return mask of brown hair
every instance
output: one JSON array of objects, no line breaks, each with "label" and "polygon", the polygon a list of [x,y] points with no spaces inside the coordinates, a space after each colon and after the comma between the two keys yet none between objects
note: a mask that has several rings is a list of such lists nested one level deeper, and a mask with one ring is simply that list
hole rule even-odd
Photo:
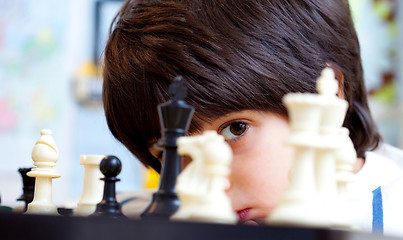
[{"label": "brown hair", "polygon": [[236,0],[210,0],[206,1],[179,0],[175,1],[127,1],[118,15],[105,50],[103,98],[106,118],[112,134],[145,164],[159,171],[161,163],[149,153],[148,148],[161,136],[157,110],[157,105],[168,100],[168,86],[177,75],[183,75],[188,89],[187,102],[195,107],[195,114],[190,127],[191,133],[200,129],[200,123],[212,120],[227,113],[249,109],[268,111],[286,116],[287,111],[280,101],[284,94],[291,92],[315,92],[315,82],[321,71],[328,63],[339,69],[344,75],[343,86],[345,99],[349,102],[349,108],[344,125],[350,130],[350,135],[359,156],[363,156],[365,151],[377,147],[380,137],[369,112],[361,65],[359,45],[346,0],[316,0],[296,1],[258,0],[254,1]]}]

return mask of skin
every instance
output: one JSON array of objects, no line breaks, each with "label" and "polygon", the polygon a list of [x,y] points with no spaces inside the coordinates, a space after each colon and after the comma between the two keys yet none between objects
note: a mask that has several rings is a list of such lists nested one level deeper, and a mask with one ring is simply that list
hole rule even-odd
[{"label": "skin", "polygon": [[[290,128],[288,119],[270,112],[262,112],[251,110],[234,112],[221,117],[211,122],[203,125],[202,132],[206,130],[213,130],[224,136],[226,140],[233,150],[233,159],[231,165],[230,186],[227,190],[227,194],[231,200],[233,209],[240,214],[241,222],[247,224],[264,224],[266,218],[278,204],[281,196],[286,190],[288,186],[288,173],[292,165],[294,152],[292,148],[284,144],[287,137],[290,133]],[[364,160],[358,158],[353,172],[357,172],[362,167]],[[190,160],[190,159],[184,157],[184,168]],[[158,154],[155,149],[149,149],[154,155]]]},{"label": "skin", "polygon": [[242,221],[246,223],[253,223],[251,222],[263,223],[266,216],[270,214],[279,201],[281,195],[287,189],[288,183],[288,172],[291,168],[293,156],[293,149],[283,143],[290,132],[289,124],[287,119],[269,112],[261,112],[249,110],[248,111],[236,112],[226,115],[217,119],[210,124],[205,124],[202,130],[214,130],[223,135],[233,150],[233,160],[231,166],[231,173],[229,179],[231,184],[227,192],[231,200],[233,209],[237,212],[247,209]]}]

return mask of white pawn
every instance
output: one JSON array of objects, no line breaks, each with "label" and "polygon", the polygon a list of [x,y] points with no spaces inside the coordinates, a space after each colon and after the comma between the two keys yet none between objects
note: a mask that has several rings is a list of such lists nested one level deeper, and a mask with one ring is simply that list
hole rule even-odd
[{"label": "white pawn", "polygon": [[84,166],[84,173],[83,188],[81,198],[77,204],[77,208],[74,213],[74,215],[79,216],[87,216],[95,212],[96,206],[102,199],[103,194],[104,182],[100,179],[104,176],[101,172],[99,167],[100,163],[105,156],[103,155],[80,155],[80,164]]},{"label": "white pawn", "polygon": [[347,188],[348,183],[352,182],[354,177],[353,169],[357,158],[357,155],[352,141],[349,135],[349,130],[346,128],[341,128],[339,133],[340,135],[340,139],[343,143],[343,147],[336,153],[336,179],[338,191],[338,204],[333,208],[334,212],[333,214],[334,218],[332,226],[334,227],[348,229],[356,229],[358,228],[353,224],[355,216],[351,214],[354,212],[350,205],[348,201],[348,197]]},{"label": "white pawn", "polygon": [[36,167],[26,174],[30,177],[36,177],[35,183],[34,198],[32,202],[28,204],[27,213],[34,214],[57,214],[57,209],[56,205],[52,201],[52,178],[57,178],[61,176],[53,167],[55,166],[59,156],[59,152],[57,147],[52,137],[52,132],[45,129],[41,131],[41,135],[35,144],[32,153],[32,158]]},{"label": "white pawn", "polygon": [[188,137],[182,137],[178,139],[178,153],[182,155],[189,155],[192,159],[192,161],[177,178],[177,183],[175,188],[178,194],[181,204],[178,211],[170,218],[174,220],[181,220],[203,222],[226,223],[235,224],[238,219],[231,206],[231,202],[226,194],[225,189],[230,185],[227,178],[230,172],[229,165],[232,160],[232,150],[221,135],[219,135],[214,131],[206,131],[203,135]]},{"label": "white pawn", "polygon": [[336,178],[338,186],[338,193],[342,196],[346,194],[346,188],[348,183],[352,182],[354,177],[353,169],[357,158],[357,154],[355,150],[354,145],[349,135],[349,130],[345,127],[341,128],[339,133],[344,145],[336,154]]}]

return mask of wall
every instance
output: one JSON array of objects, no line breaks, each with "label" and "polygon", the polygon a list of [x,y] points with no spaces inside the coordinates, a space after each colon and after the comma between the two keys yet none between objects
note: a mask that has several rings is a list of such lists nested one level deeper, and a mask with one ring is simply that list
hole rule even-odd
[{"label": "wall", "polygon": [[141,186],[142,168],[126,149],[112,137],[107,128],[101,106],[86,106],[78,104],[74,91],[74,80],[82,65],[93,61],[94,8],[95,1],[91,0],[32,0],[0,0],[0,140],[1,163],[0,172],[0,193],[3,205],[13,206],[21,204],[15,201],[22,193],[22,180],[17,170],[21,167],[32,167],[31,152],[42,128],[47,128],[53,130],[53,136],[60,152],[60,157],[55,169],[61,173],[62,177],[54,180],[53,194],[55,203],[59,205],[74,203],[79,199],[82,190],[83,168],[79,163],[79,155],[84,154],[112,154],[120,157],[123,163],[123,169],[120,177],[122,181],[117,184],[118,191],[136,190]]}]

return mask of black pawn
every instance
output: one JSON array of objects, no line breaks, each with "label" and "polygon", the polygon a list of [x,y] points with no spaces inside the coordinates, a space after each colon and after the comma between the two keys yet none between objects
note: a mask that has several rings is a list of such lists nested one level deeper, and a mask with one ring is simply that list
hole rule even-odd
[{"label": "black pawn", "polygon": [[180,205],[179,199],[175,190],[176,179],[180,172],[182,167],[181,161],[182,157],[177,153],[177,147],[176,140],[181,136],[185,136],[189,127],[194,110],[192,106],[186,104],[184,100],[186,96],[187,90],[183,83],[183,79],[179,75],[169,87],[169,93],[171,100],[165,103],[158,105],[158,110],[161,126],[161,136],[156,146],[163,149],[163,155],[162,166],[158,191],[154,194],[151,202],[144,212],[140,215],[142,219],[156,219],[169,220],[170,216],[177,211]]},{"label": "black pawn", "polygon": [[19,168],[18,170],[21,175],[23,183],[23,194],[16,200],[19,201],[23,201],[25,202],[24,213],[27,209],[27,207],[30,202],[32,202],[33,198],[34,198],[35,178],[34,178],[27,176],[27,174],[30,170],[31,172],[31,168]]},{"label": "black pawn", "polygon": [[117,202],[116,197],[116,191],[115,186],[117,181],[121,181],[116,177],[120,172],[122,167],[121,162],[117,157],[113,156],[107,156],[100,162],[100,169],[105,178],[100,178],[105,181],[104,188],[103,199],[99,204],[98,202],[95,212],[89,216],[101,217],[122,218],[126,218],[121,211],[121,205]]}]

